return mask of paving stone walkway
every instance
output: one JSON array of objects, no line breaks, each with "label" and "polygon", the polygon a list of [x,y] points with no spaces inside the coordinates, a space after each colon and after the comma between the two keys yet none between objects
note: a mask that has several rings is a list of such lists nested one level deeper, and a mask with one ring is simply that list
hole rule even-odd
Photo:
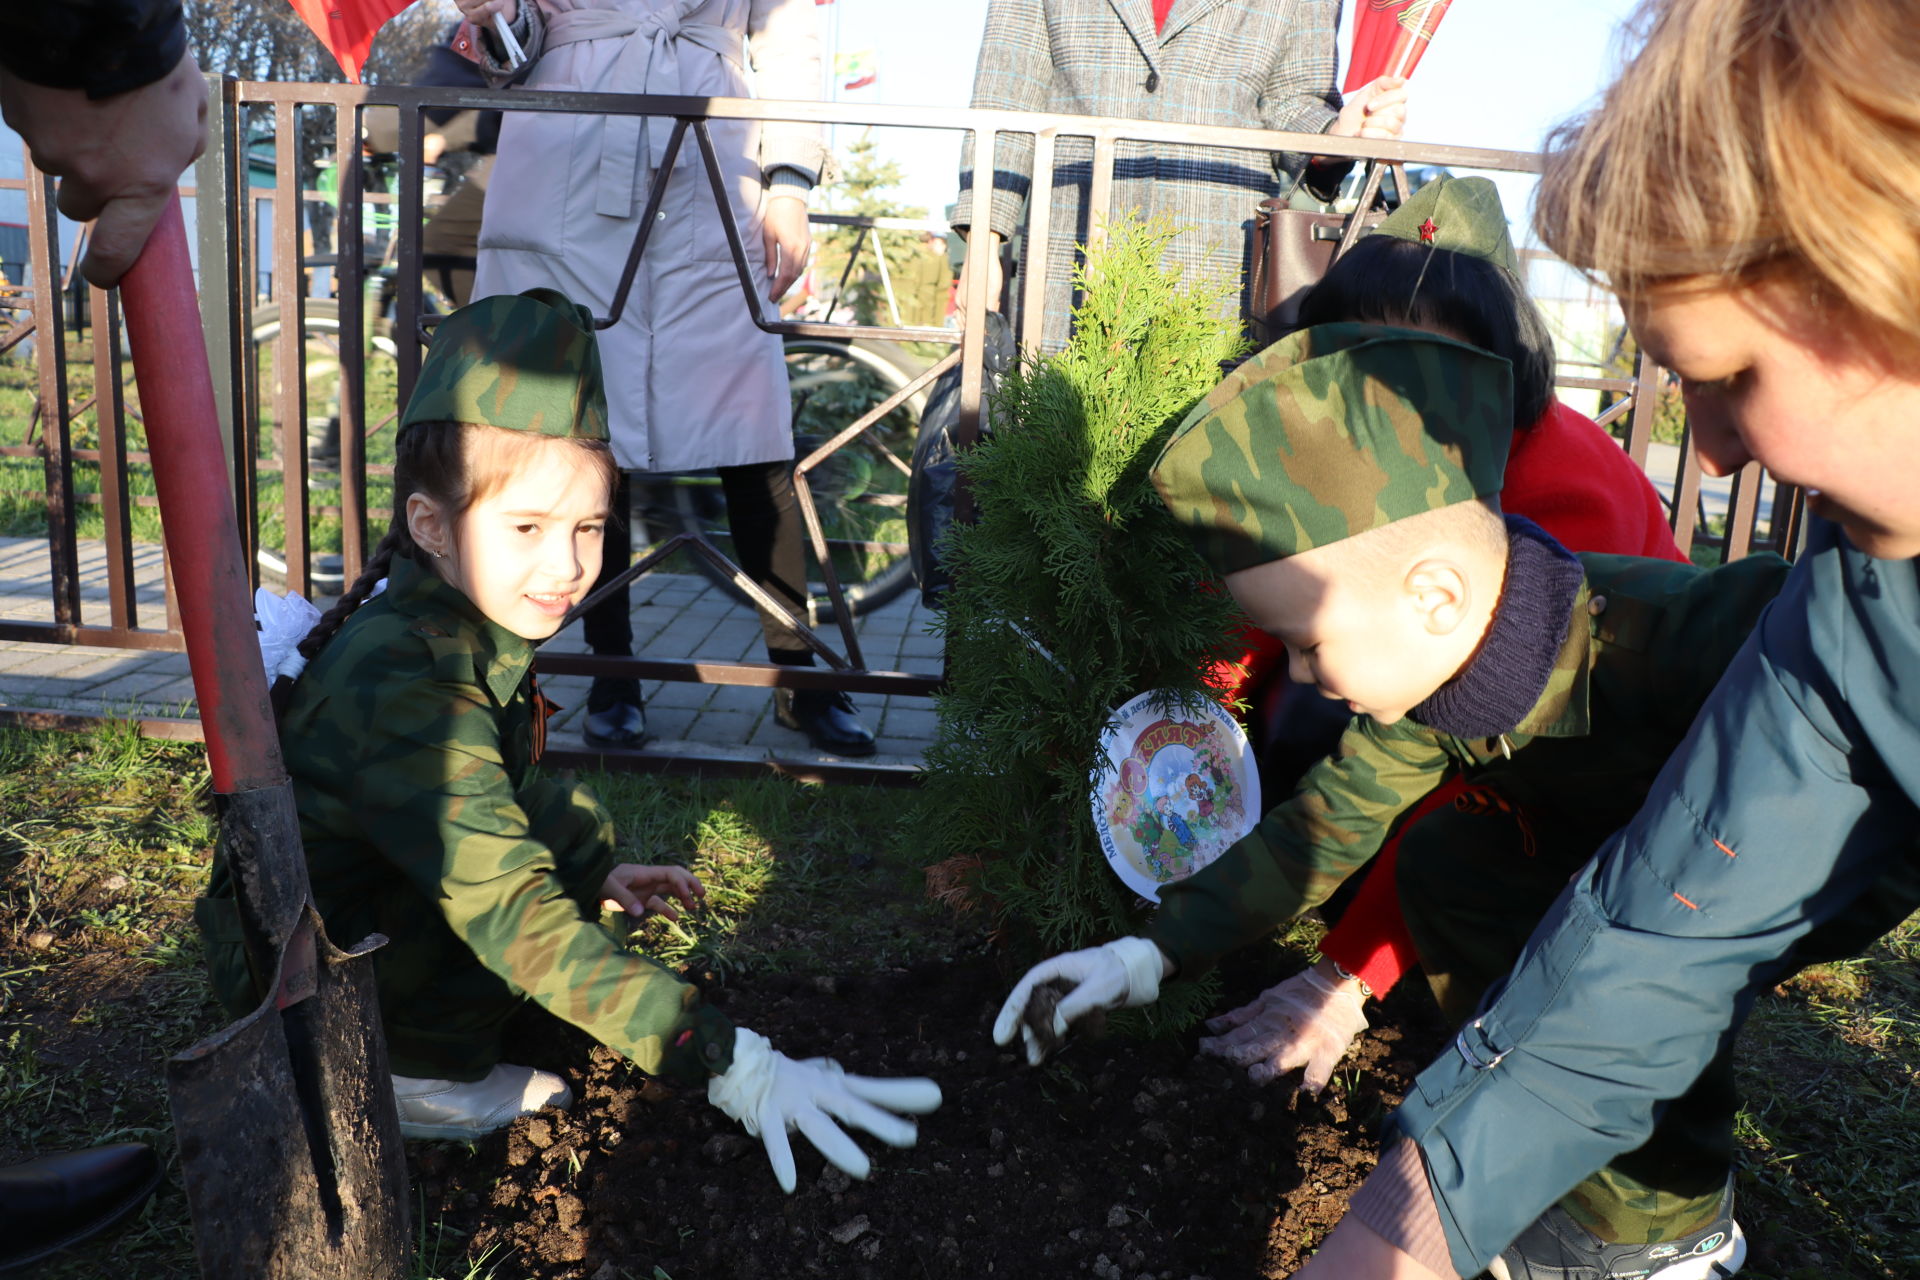
[{"label": "paving stone walkway", "polygon": [[[0,707],[116,717],[192,717],[195,713],[189,667],[184,653],[0,640]],[[650,681],[643,684],[653,751],[743,761],[773,758],[804,763],[834,760],[813,750],[804,735],[778,726],[772,715],[770,690],[757,688]],[[631,592],[636,652],[652,659],[765,660],[755,613],[696,573],[652,572],[637,580]],[[942,641],[928,629],[930,614],[912,591],[856,621],[868,668],[938,675]],[[936,724],[932,703],[925,697],[854,695],[859,714],[877,735],[879,751],[872,764],[917,768]],[[0,538],[0,620],[50,622],[54,618],[48,545],[42,538]],[[135,547],[135,601],[138,626],[164,630],[166,623],[162,560],[158,546]],[[557,748],[585,748],[579,734],[589,682],[585,677],[552,677],[542,687],[564,709],[550,724],[550,743]],[[99,626],[109,618],[105,544],[81,542],[81,622]],[[582,652],[577,623],[546,644],[552,652]],[[838,628],[826,626],[821,637],[838,648]]]}]

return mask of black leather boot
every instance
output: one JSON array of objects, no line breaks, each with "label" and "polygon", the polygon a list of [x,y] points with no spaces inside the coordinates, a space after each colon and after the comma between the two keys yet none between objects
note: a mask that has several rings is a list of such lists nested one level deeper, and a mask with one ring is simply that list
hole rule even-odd
[{"label": "black leather boot", "polygon": [[842,691],[783,689],[775,692],[775,719],[782,726],[805,733],[816,749],[839,756],[860,757],[873,755],[876,749],[874,734],[858,717],[850,697]]},{"label": "black leather boot", "polygon": [[152,1148],[140,1143],[122,1143],[73,1152],[56,1153],[0,1170],[0,1271],[22,1266],[62,1250],[116,1222],[142,1205],[160,1181],[160,1165]]}]

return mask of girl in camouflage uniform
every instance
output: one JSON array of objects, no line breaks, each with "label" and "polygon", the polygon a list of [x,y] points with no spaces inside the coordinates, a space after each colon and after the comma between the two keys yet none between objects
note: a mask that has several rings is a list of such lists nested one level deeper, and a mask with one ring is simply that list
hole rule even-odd
[{"label": "girl in camouflage uniform", "polygon": [[860,1177],[869,1161],[828,1116],[850,1122],[899,1147],[913,1143],[915,1126],[892,1111],[929,1112],[940,1100],[931,1080],[882,1081],[842,1074],[836,1063],[795,1063],[703,1002],[697,990],[655,962],[628,950],[598,920],[603,899],[635,916],[693,905],[704,889],[686,869],[618,862],[610,816],[589,793],[536,772],[546,709],[532,679],[533,645],[556,632],[596,579],[614,475],[591,315],[552,290],[483,299],[440,324],[397,440],[394,523],[358,581],[302,644],[309,663],[292,688],[281,725],[316,902],[329,928],[344,936],[386,935],[375,963],[403,1133],[469,1139],[571,1095],[557,1075],[500,1062],[502,1029],[528,998],[657,1074],[707,1086],[710,1100],[763,1137],[783,1188],[796,1181],[786,1132],[799,1126],[832,1162]]}]

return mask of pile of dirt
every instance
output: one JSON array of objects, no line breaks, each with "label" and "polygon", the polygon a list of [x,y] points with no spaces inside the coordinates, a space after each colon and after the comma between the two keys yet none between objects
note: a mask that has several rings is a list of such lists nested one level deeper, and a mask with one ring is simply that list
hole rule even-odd
[{"label": "pile of dirt", "polygon": [[[1420,993],[1392,1002],[1385,1020],[1412,1030],[1372,1032],[1321,1101],[1295,1100],[1287,1084],[1256,1089],[1237,1068],[1194,1055],[1193,1035],[1150,1043],[1122,1037],[1070,1041],[1056,1064],[1036,1071],[991,1043],[989,1027],[1008,981],[989,961],[966,960],[861,978],[762,976],[709,994],[731,1016],[794,1057],[831,1056],[855,1072],[936,1077],[946,1097],[908,1152],[862,1141],[875,1158],[872,1179],[857,1183],[826,1164],[796,1135],[801,1187],[790,1197],[778,1191],[759,1144],[695,1093],[654,1082],[565,1025],[543,1018],[520,1029],[516,1058],[566,1073],[578,1098],[570,1111],[527,1118],[473,1148],[418,1143],[411,1153],[428,1220],[470,1235],[471,1257],[492,1249],[502,1274],[553,1280],[722,1280],[727,1277],[961,1278],[1090,1274],[1104,1280],[1209,1280],[1287,1274],[1332,1225],[1376,1159],[1378,1127],[1441,1037]],[[1250,998],[1259,984],[1228,975],[1228,1000]]]}]

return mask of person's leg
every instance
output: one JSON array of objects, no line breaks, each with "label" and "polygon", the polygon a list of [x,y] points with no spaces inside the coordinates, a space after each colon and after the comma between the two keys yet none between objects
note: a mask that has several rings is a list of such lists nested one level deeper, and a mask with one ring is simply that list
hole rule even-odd
[{"label": "person's leg", "polygon": [[[636,747],[647,738],[640,682],[632,678],[596,677],[590,687],[583,734],[591,746]],[[591,652],[599,655],[632,656],[632,623],[628,591],[621,590],[588,611],[582,617],[583,636]],[[592,590],[598,591],[630,566],[632,551],[631,514],[632,481],[629,473],[622,471],[615,489],[612,514],[604,532],[602,568]]]},{"label": "person's leg", "polygon": [[[811,619],[804,527],[793,483],[791,460],[717,468],[726,500],[736,560],[745,575],[806,622]],[[869,755],[875,750],[873,733],[859,720],[850,698],[845,693],[813,690],[776,691],[776,716],[782,724],[806,733],[816,747],[840,755]],[[762,611],[761,622],[768,660],[783,665],[813,665],[813,654],[785,624]]]},{"label": "person's leg", "polygon": [[[1396,870],[1405,917],[1438,1003],[1452,1025],[1473,1017],[1487,988],[1507,974],[1541,916],[1603,839],[1600,833],[1540,823],[1527,814],[1502,811],[1490,790],[1478,787],[1463,797],[1467,807],[1437,811],[1406,829]],[[1595,1269],[1627,1256],[1633,1265],[1667,1266],[1672,1262],[1638,1254],[1674,1242],[1709,1243],[1699,1265],[1738,1260],[1744,1249],[1732,1227],[1725,1198],[1732,1152],[1731,1119],[1736,1105],[1729,1052],[1723,1052],[1683,1098],[1673,1101],[1648,1142],[1582,1182],[1518,1239],[1502,1259],[1512,1280],[1606,1273]],[[1714,1240],[1723,1217],[1726,1238]]]},{"label": "person's leg", "polygon": [[486,967],[439,921],[439,928],[418,930],[409,938],[393,938],[376,955],[377,986],[401,1128],[404,1136],[461,1139],[478,1137],[545,1106],[567,1107],[572,1095],[563,1080],[549,1072],[500,1062],[505,1027],[525,999]]},{"label": "person's leg", "polygon": [[[1730,1038],[1689,1091],[1668,1104],[1648,1141],[1584,1181],[1559,1203],[1567,1215],[1604,1239],[1652,1243],[1673,1241],[1711,1227],[1724,1214],[1722,1203],[1735,1150],[1733,1125],[1738,1106]],[[1792,956],[1792,970],[1857,955],[1920,907],[1920,857],[1894,868],[1843,913],[1803,938]]]}]

